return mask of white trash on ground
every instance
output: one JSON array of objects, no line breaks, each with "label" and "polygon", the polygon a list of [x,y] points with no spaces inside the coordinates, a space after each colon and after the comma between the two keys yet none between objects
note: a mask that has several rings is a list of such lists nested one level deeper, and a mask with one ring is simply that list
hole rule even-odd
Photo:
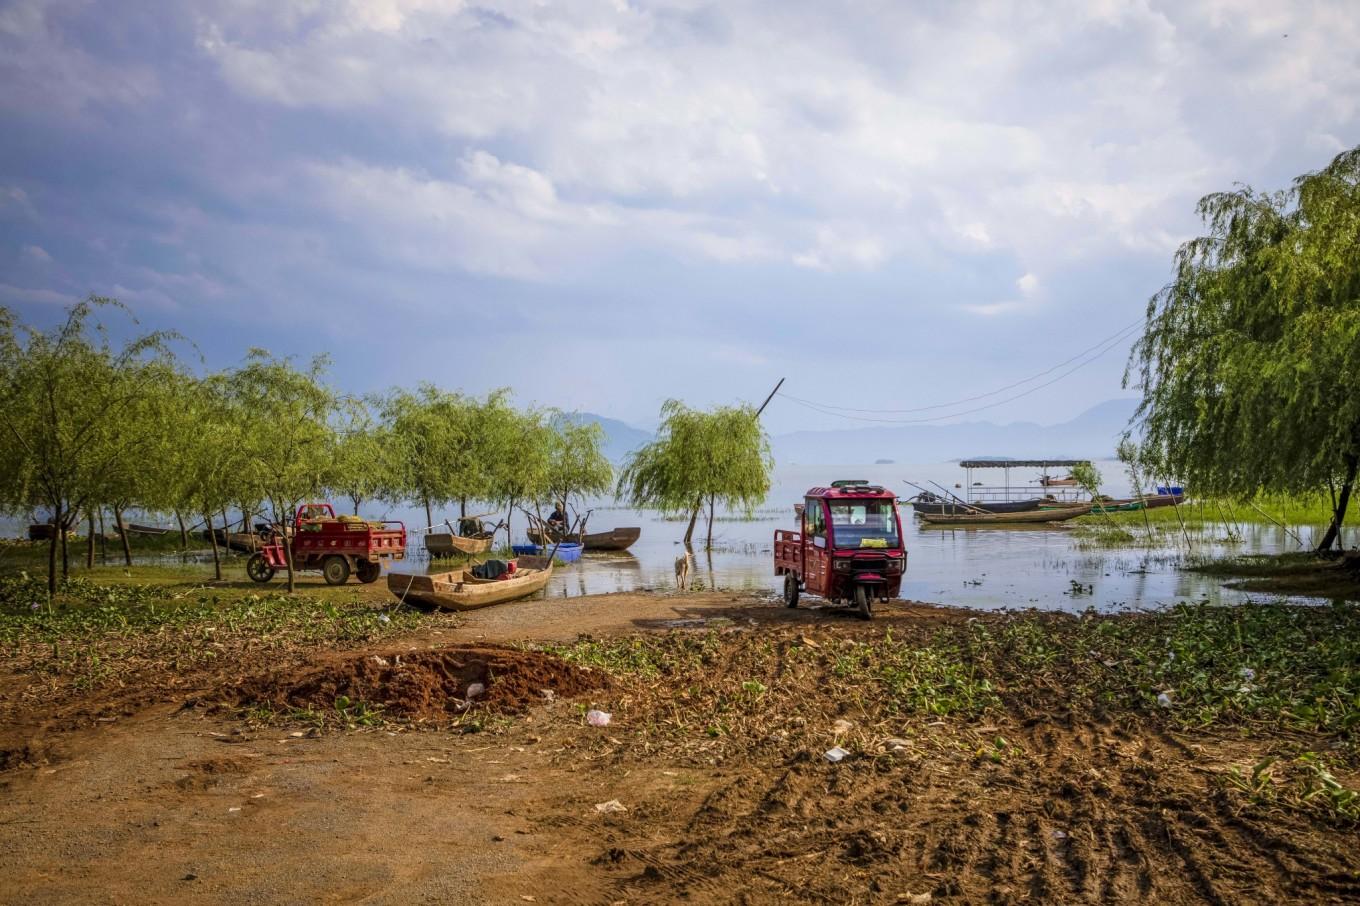
[{"label": "white trash on ground", "polygon": [[593,709],[587,712],[586,719],[588,724],[598,727],[602,727],[610,725],[612,714],[598,710]]},{"label": "white trash on ground", "polygon": [[600,814],[607,814],[623,812],[628,810],[617,798],[606,802],[596,803],[595,808]]},{"label": "white trash on ground", "polygon": [[838,763],[851,753],[839,746],[837,746],[825,752],[823,757],[828,761],[832,763]]}]

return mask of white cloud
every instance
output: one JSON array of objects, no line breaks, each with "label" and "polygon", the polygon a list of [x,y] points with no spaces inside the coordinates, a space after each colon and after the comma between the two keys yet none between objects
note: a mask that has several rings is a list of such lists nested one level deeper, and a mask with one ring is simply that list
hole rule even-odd
[{"label": "white cloud", "polygon": [[0,284],[0,301],[12,304],[29,304],[49,306],[74,304],[78,299],[74,296],[48,289],[19,287],[8,284]]},{"label": "white cloud", "polygon": [[51,263],[52,259],[51,255],[44,249],[40,246],[33,244],[24,244],[20,250],[21,256],[29,260],[42,264]]},{"label": "white cloud", "polygon": [[1039,285],[1038,277],[1032,273],[1026,273],[1016,280],[1016,286],[1023,297],[1031,297],[1038,291]]}]

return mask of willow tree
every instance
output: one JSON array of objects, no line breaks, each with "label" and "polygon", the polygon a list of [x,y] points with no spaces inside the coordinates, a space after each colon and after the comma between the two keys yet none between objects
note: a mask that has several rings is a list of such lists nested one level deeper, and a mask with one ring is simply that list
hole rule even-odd
[{"label": "willow tree", "polygon": [[48,595],[56,593],[59,550],[64,567],[66,532],[82,510],[97,503],[112,470],[135,465],[150,437],[132,414],[138,402],[150,391],[161,372],[149,365],[173,359],[167,344],[174,334],[148,332],[115,349],[94,317],[95,309],[123,307],[113,300],[93,296],[71,307],[58,327],[45,331],[19,323],[8,309],[0,308],[0,432],[6,452],[0,465],[0,504],[12,511],[41,506],[50,512],[54,528],[48,556]]},{"label": "willow tree", "polygon": [[720,407],[710,411],[693,410],[676,400],[668,400],[661,408],[662,423],[656,440],[631,453],[625,462],[618,481],[617,494],[634,506],[660,509],[665,512],[691,514],[684,541],[690,545],[698,514],[706,507],[708,511],[707,547],[711,547],[715,504],[752,511],[768,494],[773,463],[768,438],[759,422],[757,410],[752,406]]},{"label": "willow tree", "polygon": [[326,486],[350,499],[354,515],[359,515],[361,504],[369,500],[400,496],[400,458],[389,428],[375,417],[373,406],[367,399],[349,397],[339,401],[340,421],[334,434]]},{"label": "willow tree", "polygon": [[1288,190],[1262,193],[1245,186],[1202,198],[1198,209],[1208,233],[1182,244],[1175,257],[1175,278],[1149,301],[1144,336],[1134,348],[1126,383],[1135,375],[1144,397],[1138,412],[1147,459],[1204,493],[1246,498],[1262,493],[1331,493],[1332,519],[1317,548],[1326,551],[1336,544],[1360,468],[1360,221],[1360,149],[1342,153],[1322,170],[1299,177]]},{"label": "willow tree", "polygon": [[589,497],[605,494],[612,488],[613,469],[603,450],[605,434],[602,426],[597,423],[581,424],[559,414],[550,420],[550,431],[545,437],[547,444],[547,461],[544,485],[548,503],[562,503],[571,507],[574,501],[581,509]]}]

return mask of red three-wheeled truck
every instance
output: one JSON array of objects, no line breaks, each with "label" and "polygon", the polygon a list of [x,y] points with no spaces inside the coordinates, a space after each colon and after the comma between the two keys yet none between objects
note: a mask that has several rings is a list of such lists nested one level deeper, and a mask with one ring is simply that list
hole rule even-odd
[{"label": "red three-wheeled truck", "polygon": [[796,608],[801,590],[853,606],[862,618],[870,619],[873,600],[885,602],[899,593],[907,557],[894,493],[862,480],[845,480],[807,490],[801,510],[802,531],[776,530],[774,542],[775,574],[784,576],[784,603]]},{"label": "red three-wheeled truck", "polygon": [[400,560],[405,558],[406,531],[403,523],[395,521],[372,522],[355,517],[337,516],[329,503],[309,503],[298,507],[291,526],[284,530],[276,530],[272,541],[264,545],[247,561],[246,570],[249,577],[259,583],[269,582],[278,570],[287,568],[286,544],[290,546],[295,570],[320,570],[329,585],[344,585],[353,572],[362,583],[371,583],[380,578],[383,560]]}]

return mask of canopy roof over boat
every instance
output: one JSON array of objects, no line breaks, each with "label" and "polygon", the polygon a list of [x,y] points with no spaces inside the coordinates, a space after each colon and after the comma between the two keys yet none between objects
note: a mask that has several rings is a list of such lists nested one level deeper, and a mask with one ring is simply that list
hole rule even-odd
[{"label": "canopy roof over boat", "polygon": [[1081,465],[1089,464],[1089,460],[960,460],[960,466],[966,469],[997,468],[1038,468],[1042,469],[1053,468],[1070,468]]}]

